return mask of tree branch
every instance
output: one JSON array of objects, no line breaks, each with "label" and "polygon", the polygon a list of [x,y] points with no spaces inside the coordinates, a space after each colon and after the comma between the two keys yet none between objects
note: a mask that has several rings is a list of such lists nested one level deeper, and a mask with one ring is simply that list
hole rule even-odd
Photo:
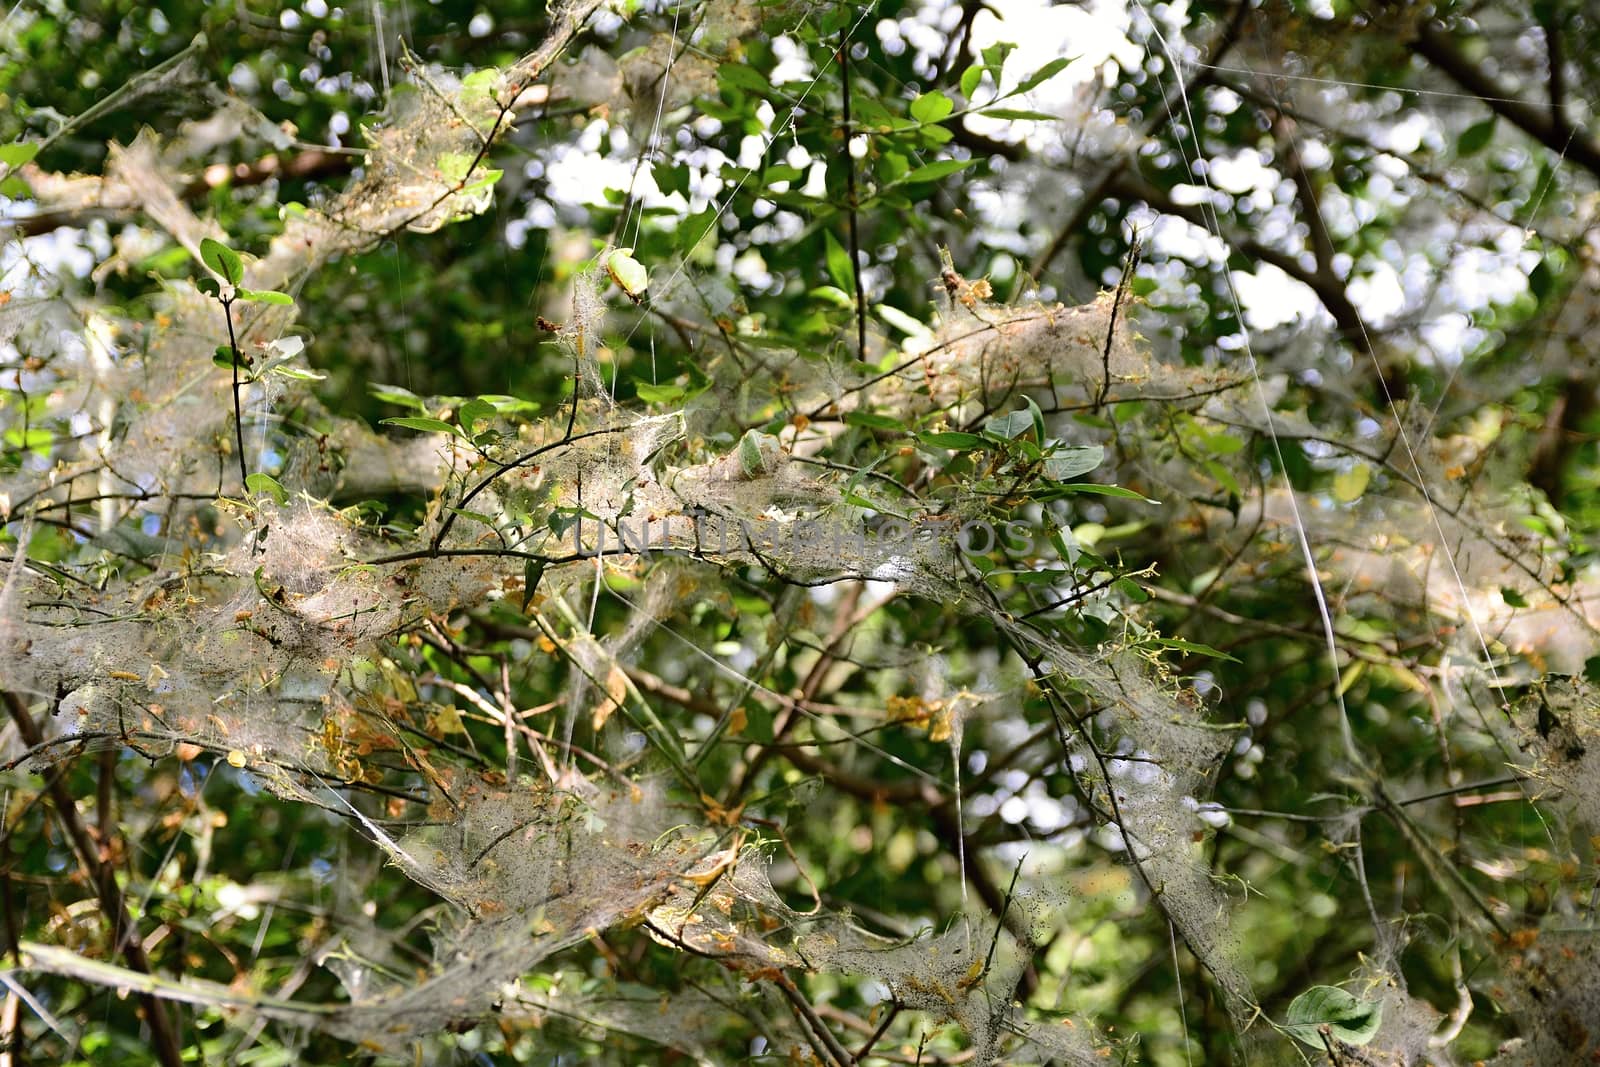
[{"label": "tree branch", "polygon": [[[1222,239],[1253,259],[1268,263],[1311,288],[1335,321],[1342,336],[1361,351],[1369,351],[1369,343],[1360,318],[1340,279],[1305,267],[1298,256],[1263,243],[1255,238],[1222,234]],[[1169,193],[1136,174],[1124,171],[1113,175],[1109,191],[1117,197],[1141,200],[1155,210],[1181,218],[1210,232],[1209,222],[1199,205],[1179,205]]]},{"label": "tree branch", "polygon": [[1574,128],[1562,117],[1554,99],[1549,110],[1518,98],[1486,72],[1483,67],[1465,56],[1452,36],[1438,24],[1424,24],[1410,47],[1413,51],[1530,137],[1600,178],[1600,144],[1582,131]]},{"label": "tree branch", "polygon": [[1371,342],[1359,313],[1350,299],[1344,281],[1334,267],[1336,250],[1325,222],[1316,187],[1301,158],[1293,121],[1280,113],[1274,125],[1282,140],[1284,156],[1284,170],[1293,182],[1303,219],[1308,229],[1310,245],[1315,263],[1313,287],[1325,307],[1334,318],[1341,336],[1355,349],[1365,355],[1372,355]]}]

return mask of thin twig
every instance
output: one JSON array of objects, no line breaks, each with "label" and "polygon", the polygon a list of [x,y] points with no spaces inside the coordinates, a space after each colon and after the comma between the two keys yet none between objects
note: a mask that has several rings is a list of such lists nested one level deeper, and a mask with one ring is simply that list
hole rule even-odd
[{"label": "thin twig", "polygon": [[246,466],[244,441],[242,433],[242,411],[240,397],[240,386],[239,369],[243,357],[237,343],[231,309],[234,298],[220,300],[224,311],[231,355],[232,393],[235,421],[236,440],[241,478],[241,492],[245,492],[245,484],[248,479],[248,471]]}]

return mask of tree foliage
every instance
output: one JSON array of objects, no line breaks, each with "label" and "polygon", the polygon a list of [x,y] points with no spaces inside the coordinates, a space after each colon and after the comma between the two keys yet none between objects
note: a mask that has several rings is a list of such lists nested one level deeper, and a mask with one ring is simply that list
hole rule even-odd
[{"label": "tree foliage", "polygon": [[0,764],[4,780],[0,1040],[22,1063],[572,1062],[1561,1064],[1600,1056],[1600,958],[1594,912],[1600,818],[1597,381],[1587,340],[1600,307],[1600,145],[1592,133],[1600,22],[1575,1],[1367,8],[1350,4],[726,3],[133,4],[19,2],[0,22],[0,181],[8,238],[0,257]]}]

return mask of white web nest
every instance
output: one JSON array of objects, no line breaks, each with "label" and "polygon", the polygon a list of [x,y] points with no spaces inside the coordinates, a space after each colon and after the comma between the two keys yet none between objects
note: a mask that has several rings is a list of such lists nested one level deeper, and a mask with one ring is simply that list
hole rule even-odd
[{"label": "white web nest", "polygon": [[[979,1055],[1104,1062],[1092,1027],[1032,1025],[1010,1002],[1032,946],[991,920],[964,916],[945,933],[905,944],[871,936],[837,913],[801,914],[784,905],[759,854],[716,826],[667,818],[653,770],[616,789],[570,775],[558,783],[492,782],[408,746],[404,710],[381,666],[388,639],[422,617],[446,617],[516,590],[527,561],[497,548],[551,556],[548,593],[557,597],[598,579],[595,557],[638,558],[638,546],[723,567],[760,567],[794,583],[884,578],[929,601],[962,604],[1043,660],[1040,679],[1087,696],[1097,719],[1066,755],[1152,896],[1243,1017],[1254,999],[1229,923],[1230,901],[1194,853],[1194,807],[1228,742],[1190,695],[1147,663],[1115,649],[1084,651],[1047,639],[970,592],[955,540],[962,500],[911,540],[872,538],[840,490],[762,434],[673,466],[661,455],[701,413],[638,416],[611,405],[598,353],[606,313],[592,276],[578,279],[571,321],[558,334],[580,377],[570,440],[563,411],[480,459],[428,437],[396,442],[335,419],[328,446],[343,460],[327,491],[437,491],[440,503],[394,565],[370,561],[399,553],[348,516],[300,496],[236,509],[239,521],[146,546],[149,573],[102,589],[59,587],[17,551],[0,597],[0,664],[10,688],[36,695],[64,692],[47,761],[89,737],[155,754],[225,753],[287,800],[345,807],[392,863],[457,909],[438,928],[431,971],[416,981],[397,980],[351,955],[333,957],[352,999],[331,1013],[275,1004],[268,1012],[398,1053],[501,1004],[523,1013],[564,1013],[694,1052],[711,1019],[741,1014],[702,992],[674,992],[665,1021],[657,998],[538,992],[518,986],[530,969],[604,929],[644,921],[663,942],[733,963],[742,975],[801,968],[874,976],[905,1006],[961,1024]],[[0,312],[0,335],[46,357],[29,388],[52,393],[50,418],[107,409],[93,446],[47,474],[27,465],[4,485],[9,511],[117,490],[131,497],[103,537],[185,494],[212,495],[230,469],[231,386],[210,360],[223,328],[219,307],[185,283],[166,291],[161,323],[133,344],[131,330],[91,331],[64,302],[18,301]],[[824,446],[847,412],[869,405],[909,421],[937,411],[959,419],[1021,390],[1087,401],[1163,400],[1236,419],[1244,405],[1205,399],[1240,382],[1217,368],[1163,368],[1143,354],[1108,293],[1085,307],[954,305],[933,339],[881,382],[811,363],[795,371],[801,404],[830,407],[788,443],[796,453]],[[484,191],[456,169],[476,157],[507,95],[548,62],[539,53],[489,86],[429,71],[391,103],[360,180],[330,202],[292,217],[265,257],[246,266],[248,286],[279,289],[403,226],[426,232],[485,205]],[[1593,652],[1587,633],[1538,639],[1540,621],[1498,611],[1489,600],[1507,582],[1528,592],[1497,538],[1447,520],[1445,552],[1463,563],[1466,597],[1445,586],[1417,529],[1403,546],[1359,542],[1361,529],[1395,529],[1395,515],[1375,503],[1363,514],[1311,519],[1317,541],[1348,540],[1327,561],[1342,576],[1502,634],[1513,650],[1540,649],[1565,666]],[[173,193],[199,131],[173,151],[147,133],[115,152],[104,178],[43,178],[36,184],[46,205],[140,209],[197,258],[200,239],[223,236]],[[1505,1062],[1551,1062],[1558,1044],[1595,1017],[1592,950],[1554,937],[1518,965],[1557,995],[1528,1001],[1531,1034]],[[574,634],[568,714],[623,703],[611,683],[675,600],[676,570],[656,565],[630,623],[612,635]],[[331,788],[363,773],[359,750],[380,743],[427,789],[434,824],[391,835]],[[1594,821],[1594,729],[1581,692],[1562,696],[1560,737],[1524,732],[1539,769]],[[254,307],[238,321],[241,349],[256,353],[294,324],[294,309]],[[1428,1013],[1397,995],[1387,1000],[1393,1049],[1411,1056]],[[309,402],[292,385],[244,390],[245,420],[255,426],[286,400]],[[805,1039],[764,988],[747,1009],[798,1049]],[[564,538],[540,523],[559,507],[583,511]],[[634,81],[663,66],[659,43],[635,58]],[[1281,497],[1246,502],[1273,523],[1287,524]],[[86,340],[44,342],[46,316]],[[1581,594],[1559,610],[1587,614]],[[487,526],[446,507],[488,514]]]}]

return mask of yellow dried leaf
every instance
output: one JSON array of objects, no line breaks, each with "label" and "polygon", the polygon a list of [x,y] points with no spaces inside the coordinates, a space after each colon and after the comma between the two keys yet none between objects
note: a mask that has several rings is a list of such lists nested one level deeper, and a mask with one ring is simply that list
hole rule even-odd
[{"label": "yellow dried leaf", "polygon": [[728,848],[707,858],[709,865],[688,873],[684,877],[697,886],[705,887],[715,881],[736,864],[738,856],[737,848]]},{"label": "yellow dried leaf", "polygon": [[606,695],[596,706],[593,713],[593,728],[598,732],[609,718],[622,704],[626,696],[627,686],[626,678],[620,668],[612,666],[607,676],[605,685]]},{"label": "yellow dried leaf", "polygon": [[430,734],[439,735],[466,732],[458,709],[453,706],[446,705],[433,709],[428,716],[426,728]]}]

